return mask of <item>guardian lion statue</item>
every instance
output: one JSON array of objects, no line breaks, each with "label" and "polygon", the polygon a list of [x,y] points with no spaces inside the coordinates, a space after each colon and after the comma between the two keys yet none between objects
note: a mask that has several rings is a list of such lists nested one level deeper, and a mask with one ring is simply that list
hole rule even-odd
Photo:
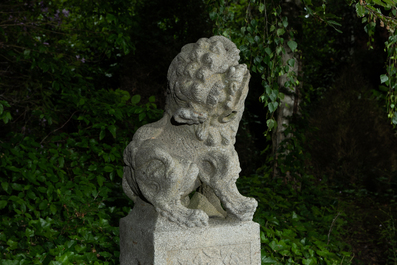
[{"label": "guardian lion statue", "polygon": [[241,170],[237,153],[234,148],[235,138],[244,108],[244,102],[247,95],[250,75],[245,64],[238,64],[239,51],[234,43],[222,36],[214,36],[208,39],[203,38],[194,43],[185,45],[170,65],[168,72],[168,85],[165,112],[163,118],[156,122],[142,126],[136,133],[124,152],[124,165],[123,190],[133,200],[140,199],[154,206],[156,211],[173,222],[185,227],[200,227],[208,225],[209,215],[203,210],[189,208],[189,194],[195,191],[221,213],[235,219],[243,221],[251,221],[257,205],[256,199],[241,196],[235,184]]}]

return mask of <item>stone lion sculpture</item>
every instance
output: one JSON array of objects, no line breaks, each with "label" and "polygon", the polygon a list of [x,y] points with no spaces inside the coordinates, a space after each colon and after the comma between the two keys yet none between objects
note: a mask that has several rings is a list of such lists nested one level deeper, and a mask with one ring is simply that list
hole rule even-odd
[{"label": "stone lion sculpture", "polygon": [[248,92],[249,72],[245,64],[239,64],[239,51],[234,43],[222,36],[214,36],[208,39],[203,38],[194,43],[185,45],[170,65],[167,76],[169,81],[164,117],[158,121],[141,127],[135,134],[131,142],[124,151],[124,165],[123,188],[126,194],[133,200],[140,199],[153,205],[157,212],[180,225],[190,227],[208,225],[209,211],[198,209],[191,209],[189,196],[193,191],[220,213],[242,221],[251,221],[257,205],[256,199],[241,196],[235,184],[241,170],[237,153],[234,148],[235,138],[244,108],[244,102]]}]

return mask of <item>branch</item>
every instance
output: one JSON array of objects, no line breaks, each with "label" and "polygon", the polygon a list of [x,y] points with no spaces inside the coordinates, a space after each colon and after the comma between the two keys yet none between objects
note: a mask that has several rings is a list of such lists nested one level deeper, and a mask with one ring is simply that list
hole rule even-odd
[{"label": "branch", "polygon": [[378,17],[380,19],[383,17],[385,19],[389,22],[396,24],[397,24],[396,19],[392,17],[387,16],[382,13],[376,12],[373,10],[367,7],[367,5],[363,5],[366,10],[373,15]]},{"label": "branch", "polygon": [[329,233],[328,234],[328,238],[327,245],[329,245],[330,237],[331,232],[334,224],[336,220],[340,214],[340,212],[338,212],[337,216],[334,218],[330,227]]},{"label": "branch", "polygon": [[56,129],[51,132],[45,137],[44,138],[40,143],[41,145],[47,137],[51,134],[63,128],[71,119],[77,111],[75,111],[65,123],[60,127]]}]

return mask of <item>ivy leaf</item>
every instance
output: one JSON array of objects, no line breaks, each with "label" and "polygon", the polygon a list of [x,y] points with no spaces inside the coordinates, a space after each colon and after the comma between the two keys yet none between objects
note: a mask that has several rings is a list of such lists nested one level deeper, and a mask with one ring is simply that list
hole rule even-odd
[{"label": "ivy leaf", "polygon": [[382,6],[385,7],[388,5],[384,3],[380,0],[373,0],[374,3]]},{"label": "ivy leaf", "polygon": [[88,169],[90,171],[96,171],[97,169],[97,164],[93,164],[89,166]]},{"label": "ivy leaf", "polygon": [[150,98],[149,96],[149,102],[153,102],[151,103],[155,102],[155,96],[151,96]]},{"label": "ivy leaf", "polygon": [[259,8],[260,13],[262,13],[264,11],[265,7],[266,6],[262,3],[260,3]]},{"label": "ivy leaf", "polygon": [[271,104],[270,102],[268,106],[270,113],[272,113],[276,110],[278,106],[278,102],[271,102]]},{"label": "ivy leaf", "polygon": [[289,41],[288,41],[287,45],[288,45],[292,52],[294,52],[296,50],[297,46],[298,46],[296,42],[292,40],[291,40]]},{"label": "ivy leaf", "polygon": [[131,102],[134,106],[135,105],[140,102],[141,98],[141,96],[139,95],[135,95],[131,98]]},{"label": "ivy leaf", "polygon": [[280,29],[277,29],[277,35],[280,36],[284,34],[285,32],[286,31],[282,28],[278,28]]},{"label": "ivy leaf", "polygon": [[101,130],[99,137],[99,140],[102,140],[105,136],[105,130]]},{"label": "ivy leaf", "polygon": [[284,249],[283,245],[278,244],[273,240],[269,245],[273,251],[279,251],[283,249]]},{"label": "ivy leaf", "polygon": [[108,13],[106,17],[106,18],[109,24],[110,23],[113,21],[116,21],[116,17],[112,14],[110,14]]},{"label": "ivy leaf", "polygon": [[302,264],[307,265],[317,264],[316,263],[316,259],[314,258],[307,258],[309,259],[304,259],[302,260]]},{"label": "ivy leaf", "polygon": [[217,15],[217,13],[215,12],[210,12],[209,15],[211,20],[215,20],[215,19]]},{"label": "ivy leaf", "polygon": [[396,5],[395,4],[392,0],[382,0],[385,2],[389,5],[392,6]]},{"label": "ivy leaf", "polygon": [[2,182],[1,185],[4,190],[8,193],[8,191],[9,183],[7,182]]},{"label": "ivy leaf", "polygon": [[101,188],[103,185],[103,183],[106,179],[102,176],[98,175],[97,178],[98,183]]},{"label": "ivy leaf", "polygon": [[292,220],[299,220],[299,217],[295,212],[294,210],[292,213]]},{"label": "ivy leaf", "polygon": [[319,256],[326,257],[330,257],[332,256],[330,252],[328,250],[324,249],[322,250],[317,250],[316,252]]},{"label": "ivy leaf", "polygon": [[266,122],[269,129],[270,131],[274,126],[275,128],[275,124],[276,124],[275,120],[271,119],[267,120]]},{"label": "ivy leaf", "polygon": [[112,257],[112,253],[111,255],[110,253],[105,251],[106,252],[101,252],[99,253],[101,257],[102,256],[106,258],[108,258]]},{"label": "ivy leaf", "polygon": [[356,12],[359,17],[363,17],[365,14],[365,10],[364,6],[363,6],[358,3],[356,5]]},{"label": "ivy leaf", "polygon": [[42,210],[46,209],[48,206],[48,202],[49,201],[46,200],[42,201],[39,205],[39,209]]},{"label": "ivy leaf", "polygon": [[6,207],[7,203],[7,201],[5,200],[1,200],[0,203],[0,209],[2,209]]},{"label": "ivy leaf", "polygon": [[24,54],[25,58],[29,56],[31,51],[28,49],[24,51]]},{"label": "ivy leaf", "polygon": [[262,264],[277,264],[277,261],[270,257],[262,256],[261,260]]},{"label": "ivy leaf", "polygon": [[393,115],[392,122],[393,124],[397,124],[397,112],[394,112],[394,117]]},{"label": "ivy leaf", "polygon": [[269,96],[272,101],[274,101],[278,98],[277,97],[278,94],[276,90],[272,90],[271,94]]},{"label": "ivy leaf", "polygon": [[146,113],[144,112],[143,112],[139,114],[139,121],[141,121],[146,117]]},{"label": "ivy leaf", "polygon": [[7,242],[7,245],[9,245],[10,250],[13,250],[17,248],[18,246],[18,242],[12,241],[14,240],[9,239]]},{"label": "ivy leaf", "polygon": [[12,183],[12,185],[11,185],[13,189],[18,191],[22,191],[23,189],[22,185],[17,183]]},{"label": "ivy leaf", "polygon": [[34,230],[32,230],[28,228],[26,228],[25,232],[25,236],[29,238],[29,237],[33,237],[34,235]]},{"label": "ivy leaf", "polygon": [[50,210],[52,214],[56,214],[57,210],[57,207],[53,204],[50,205]]},{"label": "ivy leaf", "polygon": [[10,113],[9,112],[5,112],[5,114],[3,116],[3,121],[6,125],[8,122],[8,121],[12,119],[12,117]]},{"label": "ivy leaf", "polygon": [[286,28],[288,25],[288,18],[287,17],[283,17],[282,21],[283,20],[282,22],[284,27]]},{"label": "ivy leaf", "polygon": [[269,241],[268,237],[267,239],[263,231],[260,232],[261,243],[268,243]]},{"label": "ivy leaf", "polygon": [[107,172],[112,172],[113,171],[113,167],[109,165],[108,165],[104,167],[104,171]]},{"label": "ivy leaf", "polygon": [[302,252],[298,249],[298,247],[296,243],[292,243],[292,245],[291,249],[293,253],[299,256],[302,256]]},{"label": "ivy leaf", "polygon": [[115,125],[110,125],[112,126],[108,126],[108,130],[110,131],[114,138],[116,138],[116,130],[117,130]]},{"label": "ivy leaf", "polygon": [[380,76],[380,79],[381,83],[386,83],[384,82],[388,81],[388,76],[384,74]]},{"label": "ivy leaf", "polygon": [[59,166],[60,168],[64,167],[64,157],[60,157],[58,158]]},{"label": "ivy leaf", "polygon": [[294,67],[295,63],[295,59],[289,59],[287,62],[289,66]]},{"label": "ivy leaf", "polygon": [[123,176],[123,170],[124,169],[120,168],[118,169],[117,170],[117,174],[121,179]]}]

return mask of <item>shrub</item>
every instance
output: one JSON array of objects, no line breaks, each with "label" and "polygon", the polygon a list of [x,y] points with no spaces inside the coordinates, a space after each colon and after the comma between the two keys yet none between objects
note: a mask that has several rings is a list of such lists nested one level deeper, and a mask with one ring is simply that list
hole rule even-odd
[{"label": "shrub", "polygon": [[[156,109],[153,96],[147,104],[138,104],[140,97],[136,95],[130,99],[129,93],[125,91],[100,90],[85,96],[71,94],[64,97],[75,110],[68,122],[41,139],[33,136],[24,136],[20,133],[12,133],[8,137],[9,141],[1,142],[0,146],[1,150],[0,178],[2,189],[0,197],[0,264],[118,264],[119,248],[118,220],[129,212],[132,205],[121,189],[122,165],[122,153],[137,128],[146,123],[160,118],[162,111]],[[61,129],[69,126],[69,132]]]}]

